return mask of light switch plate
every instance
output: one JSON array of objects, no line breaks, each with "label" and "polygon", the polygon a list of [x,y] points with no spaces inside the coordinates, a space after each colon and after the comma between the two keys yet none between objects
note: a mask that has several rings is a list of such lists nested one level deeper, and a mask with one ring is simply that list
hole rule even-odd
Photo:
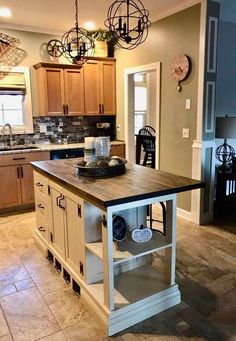
[{"label": "light switch plate", "polygon": [[186,110],[190,110],[191,108],[191,99],[186,99],[185,102],[185,108]]},{"label": "light switch plate", "polygon": [[183,138],[189,138],[190,136],[190,129],[186,128],[183,128],[182,135]]}]

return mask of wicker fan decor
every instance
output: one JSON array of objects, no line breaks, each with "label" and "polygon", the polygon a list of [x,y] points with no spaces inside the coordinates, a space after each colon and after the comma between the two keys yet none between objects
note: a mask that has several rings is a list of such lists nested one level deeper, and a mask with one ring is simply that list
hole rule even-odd
[{"label": "wicker fan decor", "polygon": [[0,32],[0,63],[5,63],[6,61],[6,64],[14,53],[14,52],[19,45],[20,44],[20,40],[16,38],[12,37],[9,36]]}]

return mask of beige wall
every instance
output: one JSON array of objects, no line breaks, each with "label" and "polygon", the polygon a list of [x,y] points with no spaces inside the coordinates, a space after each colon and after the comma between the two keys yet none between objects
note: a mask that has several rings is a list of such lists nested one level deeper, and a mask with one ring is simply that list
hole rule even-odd
[{"label": "beige wall", "polygon": [[[160,169],[169,172],[191,177],[192,161],[192,145],[196,135],[197,99],[198,71],[199,42],[200,20],[200,5],[196,5],[152,24],[148,38],[146,42],[135,49],[130,51],[120,49],[116,50],[117,66],[117,92],[118,114],[117,122],[121,127],[121,131],[118,137],[124,140],[124,69],[130,67],[138,66],[156,62],[161,62],[161,115],[160,119],[161,123],[160,136]],[[181,94],[176,91],[176,83],[171,76],[170,66],[174,56],[182,52],[186,54],[191,58],[192,64],[192,70],[190,76],[182,84],[183,88]],[[190,211],[191,207],[191,194],[189,192],[178,196],[178,206],[186,210]],[[182,139],[182,128],[190,128],[190,139]],[[185,99],[191,98],[191,110],[185,110]]]}]

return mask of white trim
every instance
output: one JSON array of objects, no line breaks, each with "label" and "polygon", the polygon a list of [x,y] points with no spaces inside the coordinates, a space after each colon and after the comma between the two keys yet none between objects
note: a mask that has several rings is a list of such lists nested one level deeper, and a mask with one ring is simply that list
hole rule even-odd
[{"label": "white trim", "polygon": [[185,219],[189,221],[193,221],[192,220],[191,212],[187,211],[177,207],[177,216]]},{"label": "white trim", "polygon": [[160,13],[161,14],[151,17],[151,21],[154,22],[162,19],[169,16],[186,9],[195,5],[202,2],[202,0],[185,0],[187,1],[183,2],[182,3],[175,6],[173,6],[169,9]]},{"label": "white trim", "polygon": [[[192,178],[199,180],[201,180],[202,174],[202,147],[201,143],[202,139],[203,115],[204,99],[204,91],[205,59],[205,54],[206,32],[207,4],[207,0],[201,0],[200,26],[199,49],[199,57],[198,80],[198,91],[197,114],[196,141],[194,141],[193,147],[192,170]],[[201,214],[201,202],[202,190],[198,189],[191,192],[191,221],[200,224]]]},{"label": "white trim", "polygon": [[[218,18],[214,17],[209,17],[208,36],[207,55],[207,72],[211,73],[215,73],[216,71],[216,61],[217,45],[217,41],[218,23]],[[213,22],[215,23],[214,34],[213,32],[213,37],[210,34],[211,28]],[[213,63],[214,64],[210,65],[210,59],[211,51],[213,51]],[[213,48],[212,50],[211,48],[211,44],[213,38]]]},{"label": "white trim", "polygon": [[155,63],[135,67],[131,68],[124,69],[124,106],[125,128],[126,154],[129,162],[134,163],[135,161],[135,155],[134,140],[133,136],[134,134],[134,130],[129,128],[134,126],[133,117],[131,113],[133,108],[132,100],[133,96],[133,90],[131,90],[132,79],[131,75],[141,72],[145,72],[156,71],[156,136],[157,134],[156,143],[156,169],[159,169],[159,157],[160,135],[160,69],[161,63],[157,62]]},{"label": "white trim", "polygon": [[207,2],[206,0],[202,0],[201,6],[200,23],[200,28],[199,49],[199,58],[198,79],[198,92],[197,113],[197,124],[196,139],[200,141],[202,140],[203,115],[204,97],[204,89],[205,59],[205,50],[206,32],[206,28],[207,6]]},{"label": "white trim", "polygon": [[[24,113],[24,126],[16,127],[13,126],[12,133],[15,134],[29,133],[33,133],[33,124],[32,109],[31,92],[30,71],[28,67],[11,67],[9,70],[9,66],[0,66],[0,72],[5,71],[13,72],[24,73],[24,75],[26,86],[26,93],[24,99],[24,103],[23,107]],[[1,129],[0,130],[0,134],[2,134]]]},{"label": "white trim", "polygon": [[[207,81],[206,84],[206,89],[205,108],[205,132],[208,133],[213,133],[214,124],[215,106],[215,81]],[[210,86],[212,86],[212,94],[211,103],[210,112],[208,111],[209,103]],[[210,117],[210,126],[208,129],[208,120]]]}]

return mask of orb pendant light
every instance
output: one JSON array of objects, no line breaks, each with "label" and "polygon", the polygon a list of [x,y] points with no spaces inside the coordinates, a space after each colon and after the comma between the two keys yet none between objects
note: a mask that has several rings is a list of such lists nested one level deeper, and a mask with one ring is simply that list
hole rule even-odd
[{"label": "orb pendant light", "polygon": [[62,36],[61,41],[63,48],[63,54],[71,63],[81,65],[85,63],[89,58],[93,56],[95,45],[93,40],[86,29],[79,27],[78,20],[78,0],[75,0],[75,6],[76,10],[75,19],[75,27],[72,28]]},{"label": "orb pendant light", "polygon": [[116,45],[122,48],[130,50],[135,48],[146,40],[148,35],[148,29],[151,24],[149,20],[149,11],[145,9],[143,3],[139,0],[117,0],[108,8],[107,18],[104,23],[107,28],[112,32],[117,39]]}]

